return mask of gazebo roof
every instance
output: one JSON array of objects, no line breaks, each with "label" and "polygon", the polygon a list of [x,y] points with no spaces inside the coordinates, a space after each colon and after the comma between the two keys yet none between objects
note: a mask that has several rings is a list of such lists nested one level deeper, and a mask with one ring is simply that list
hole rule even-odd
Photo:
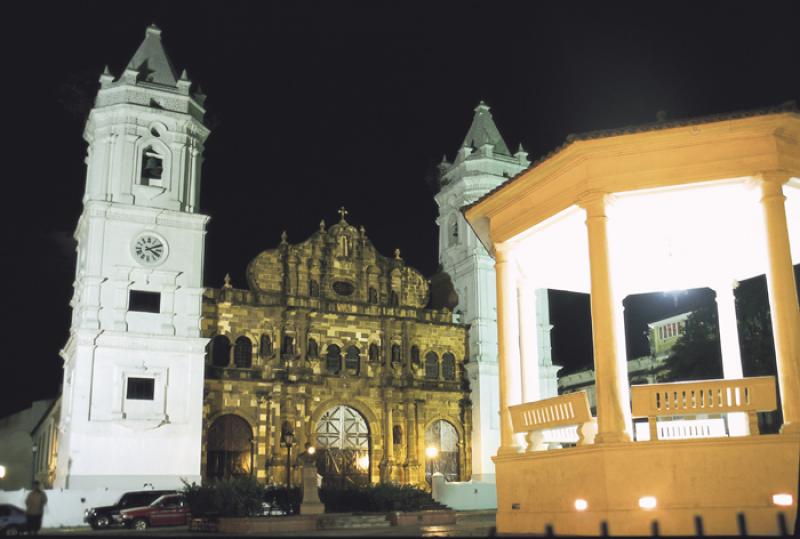
[{"label": "gazebo roof", "polygon": [[505,241],[568,208],[589,192],[615,193],[751,176],[763,172],[782,171],[795,178],[800,177],[800,111],[795,103],[791,102],[777,107],[684,120],[661,122],[570,136],[562,146],[535,162],[527,169],[472,204],[463,208],[464,214],[484,244],[492,253],[493,242]]}]

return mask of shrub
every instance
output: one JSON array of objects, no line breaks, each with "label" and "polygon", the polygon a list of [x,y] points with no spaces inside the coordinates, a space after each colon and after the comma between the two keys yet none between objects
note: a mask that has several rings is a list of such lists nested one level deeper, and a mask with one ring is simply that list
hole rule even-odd
[{"label": "shrub", "polygon": [[268,515],[279,514],[284,514],[288,515],[299,514],[299,510],[302,498],[301,488],[297,487],[289,488],[269,485],[264,488],[263,497],[263,501],[269,506]]},{"label": "shrub", "polygon": [[435,503],[430,493],[419,488],[409,485],[379,484],[360,487],[334,488],[324,488],[320,490],[320,499],[325,504],[326,512],[356,512],[360,511],[371,512],[406,511],[414,511],[432,507]]},{"label": "shrub", "polygon": [[263,512],[263,487],[251,476],[240,476],[211,482],[207,485],[201,486],[194,483],[190,485],[185,482],[184,493],[193,516],[203,517],[243,517],[259,515]]}]

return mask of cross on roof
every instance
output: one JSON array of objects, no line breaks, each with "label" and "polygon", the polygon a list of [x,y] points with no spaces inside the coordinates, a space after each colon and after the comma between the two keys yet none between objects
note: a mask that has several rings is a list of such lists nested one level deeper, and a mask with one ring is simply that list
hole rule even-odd
[{"label": "cross on roof", "polygon": [[345,216],[350,213],[342,206],[338,211],[339,215],[340,213],[341,221],[345,221]]}]

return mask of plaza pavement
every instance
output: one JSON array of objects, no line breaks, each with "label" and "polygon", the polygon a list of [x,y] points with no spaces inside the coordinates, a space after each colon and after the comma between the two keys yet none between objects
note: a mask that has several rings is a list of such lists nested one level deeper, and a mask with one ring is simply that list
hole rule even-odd
[{"label": "plaza pavement", "polygon": [[[277,533],[268,534],[269,537],[430,537],[487,537],[493,534],[495,523],[495,511],[458,511],[455,524],[435,526],[392,526],[376,528],[349,528]],[[192,537],[237,536],[227,534],[203,532],[189,532],[185,526],[167,527],[151,528],[142,532],[121,528],[93,532],[89,527],[59,528],[42,529],[42,535],[55,536],[85,535],[96,536],[147,536],[172,537]],[[267,534],[248,534],[254,536],[267,536]]]}]

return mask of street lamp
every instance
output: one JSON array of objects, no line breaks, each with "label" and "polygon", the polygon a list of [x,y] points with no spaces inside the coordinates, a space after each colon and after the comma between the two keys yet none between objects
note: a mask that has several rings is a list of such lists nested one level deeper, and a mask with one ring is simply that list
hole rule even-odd
[{"label": "street lamp", "polygon": [[6,467],[2,465],[0,465],[0,479],[1,479],[5,478],[6,474]]},{"label": "street lamp", "polygon": [[287,448],[287,489],[291,489],[291,447],[295,444],[294,439],[294,435],[290,428],[285,428],[283,431],[281,436],[282,440],[282,445]]}]

